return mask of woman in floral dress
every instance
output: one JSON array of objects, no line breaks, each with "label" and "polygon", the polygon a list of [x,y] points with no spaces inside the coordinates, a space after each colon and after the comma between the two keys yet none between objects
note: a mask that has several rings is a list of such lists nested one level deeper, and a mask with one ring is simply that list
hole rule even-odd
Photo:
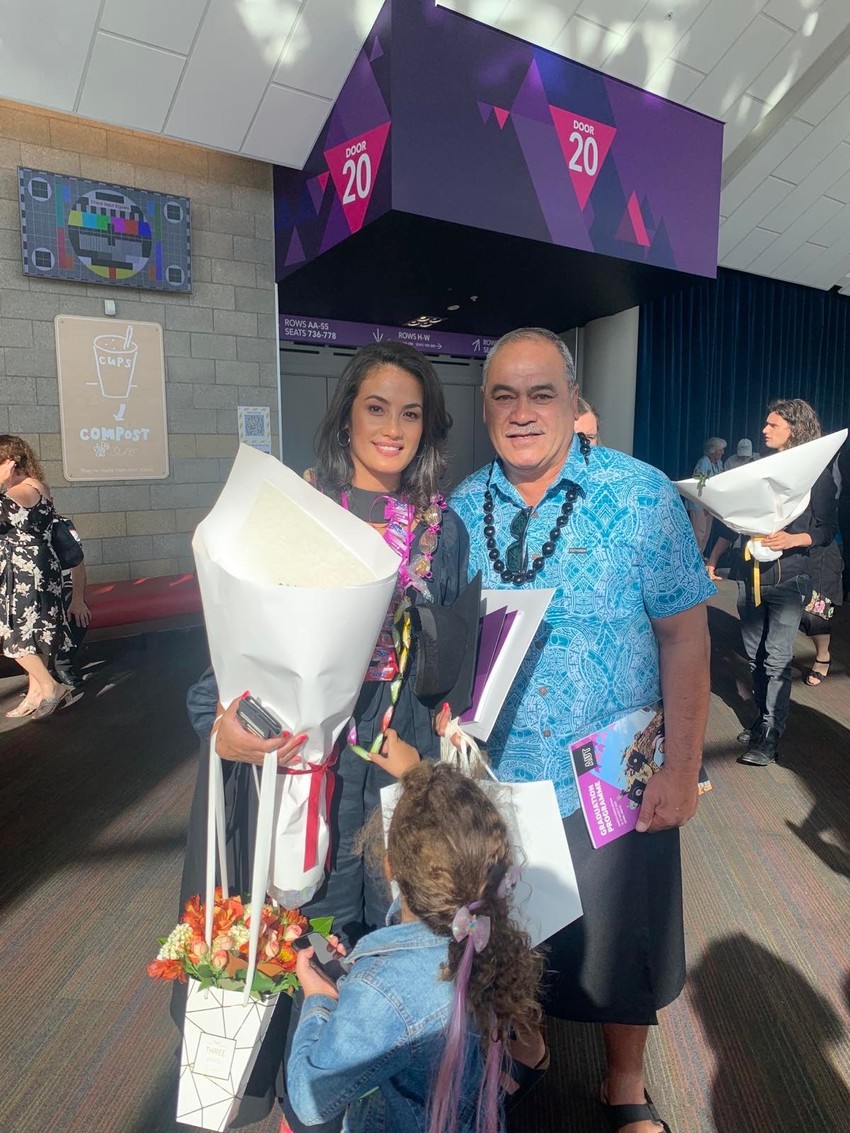
[{"label": "woman in floral dress", "polygon": [[70,691],[50,674],[46,662],[61,641],[63,618],[60,565],[51,545],[51,536],[55,513],[39,462],[29,445],[19,437],[0,434],[0,628],[0,650],[19,664],[30,676],[26,697],[18,707],[5,714],[12,718],[30,717],[35,719],[47,717],[61,704]]}]

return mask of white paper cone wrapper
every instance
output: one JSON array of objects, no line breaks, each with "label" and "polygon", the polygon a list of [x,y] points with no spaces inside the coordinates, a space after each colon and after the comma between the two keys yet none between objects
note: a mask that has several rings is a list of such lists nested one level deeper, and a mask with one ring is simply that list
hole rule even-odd
[{"label": "white paper cone wrapper", "polygon": [[262,1002],[252,1000],[244,1006],[241,992],[212,988],[202,991],[198,982],[190,978],[184,1023],[176,1121],[207,1130],[224,1131],[234,1118],[276,1003],[277,995]]},{"label": "white paper cone wrapper", "polygon": [[[351,714],[396,584],[399,559],[378,534],[270,456],[242,445],[228,480],[214,508],[197,529],[193,543],[211,657],[224,706],[249,689],[292,733],[307,732],[302,769],[323,763]],[[317,861],[305,869],[305,840],[313,774],[277,775],[276,828],[268,889],[283,903],[293,905],[306,901],[322,880],[328,842],[324,792],[321,799]]]},{"label": "white paper cone wrapper", "polygon": [[675,486],[683,497],[702,505],[713,515],[737,533],[765,535],[784,529],[808,507],[811,488],[848,437],[845,429],[711,477],[701,486],[695,478],[676,482]]}]

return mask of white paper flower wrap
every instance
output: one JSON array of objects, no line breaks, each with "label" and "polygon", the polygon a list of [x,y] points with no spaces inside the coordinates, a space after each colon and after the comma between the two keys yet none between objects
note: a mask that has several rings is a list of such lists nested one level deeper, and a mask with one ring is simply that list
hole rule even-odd
[{"label": "white paper flower wrap", "polygon": [[213,509],[196,530],[193,545],[212,662],[224,706],[248,689],[281,721],[286,731],[308,733],[298,774],[277,774],[274,834],[268,891],[286,906],[303,904],[321,883],[328,847],[326,775],[313,769],[324,765],[353,708],[394,590],[399,559],[378,534],[269,455],[241,445],[229,477]]}]

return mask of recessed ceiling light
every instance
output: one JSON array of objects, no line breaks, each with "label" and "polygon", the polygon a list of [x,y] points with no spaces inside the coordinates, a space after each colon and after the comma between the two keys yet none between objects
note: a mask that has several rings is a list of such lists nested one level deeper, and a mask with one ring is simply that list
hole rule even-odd
[{"label": "recessed ceiling light", "polygon": [[451,312],[456,311],[460,309],[460,305],[458,304],[452,304],[447,307],[447,310]]},{"label": "recessed ceiling light", "polygon": [[427,328],[444,321],[444,317],[429,315],[422,315],[414,319],[408,321],[404,323],[405,326]]}]

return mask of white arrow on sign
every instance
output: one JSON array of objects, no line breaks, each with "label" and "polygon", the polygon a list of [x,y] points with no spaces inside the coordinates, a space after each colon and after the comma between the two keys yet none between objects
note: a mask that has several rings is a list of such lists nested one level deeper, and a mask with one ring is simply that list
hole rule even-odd
[{"label": "white arrow on sign", "polygon": [[378,328],[373,333],[373,337],[376,342],[382,341],[384,337],[382,333]]}]

